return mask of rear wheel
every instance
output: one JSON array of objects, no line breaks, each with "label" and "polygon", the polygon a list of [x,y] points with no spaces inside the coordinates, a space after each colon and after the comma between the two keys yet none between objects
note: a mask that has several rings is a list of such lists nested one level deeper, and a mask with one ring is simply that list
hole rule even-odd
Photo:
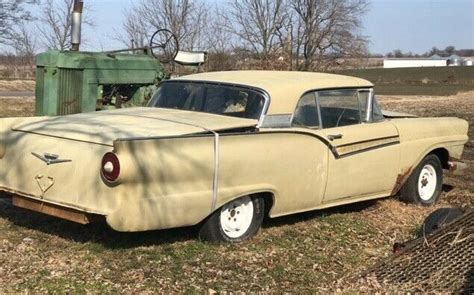
[{"label": "rear wheel", "polygon": [[264,200],[260,197],[255,197],[245,196],[230,202],[214,212],[204,223],[201,228],[199,234],[200,239],[209,241],[218,242],[226,241],[227,242],[237,242],[242,241],[251,237],[258,231],[262,223],[264,215]]},{"label": "rear wheel", "polygon": [[443,172],[441,163],[438,157],[434,154],[430,154],[424,158],[410,176],[400,191],[400,199],[406,202],[427,205],[431,205],[435,203],[441,192],[443,176]]}]

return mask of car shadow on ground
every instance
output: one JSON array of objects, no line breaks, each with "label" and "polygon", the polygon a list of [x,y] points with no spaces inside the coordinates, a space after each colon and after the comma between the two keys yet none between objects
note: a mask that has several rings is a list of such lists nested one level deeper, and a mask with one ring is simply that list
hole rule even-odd
[{"label": "car shadow on ground", "polygon": [[448,192],[452,191],[455,187],[452,185],[447,184],[443,184],[442,187],[442,192],[448,193]]},{"label": "car shadow on ground", "polygon": [[[198,239],[198,235],[199,225],[190,227],[177,228],[165,230],[158,230],[142,232],[117,232],[110,228],[104,221],[85,225],[75,223],[28,210],[15,207],[6,199],[0,197],[0,217],[12,223],[16,226],[56,236],[68,240],[79,243],[97,243],[111,249],[122,249],[143,246],[150,246],[164,244],[172,244],[176,242],[190,241],[194,241]],[[272,219],[268,218],[264,221],[263,227],[267,229],[302,222],[316,218],[336,214],[341,214],[357,212],[364,210],[374,205],[378,201],[368,201],[332,208],[301,213]],[[28,232],[25,232],[25,237],[28,237]]]},{"label": "car shadow on ground", "polygon": [[264,221],[263,228],[269,228],[281,226],[285,225],[289,225],[310,220],[317,218],[325,217],[336,214],[347,214],[351,213],[360,212],[368,209],[375,206],[377,204],[377,200],[371,200],[344,205],[342,205],[330,208],[310,211],[295,214],[274,218],[268,218]]}]

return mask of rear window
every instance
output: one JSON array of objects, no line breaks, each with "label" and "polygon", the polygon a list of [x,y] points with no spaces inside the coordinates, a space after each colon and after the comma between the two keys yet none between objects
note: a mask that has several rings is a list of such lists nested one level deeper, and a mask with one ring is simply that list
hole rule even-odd
[{"label": "rear window", "polygon": [[183,81],[169,81],[161,84],[148,105],[150,107],[155,107],[177,109],[203,112],[236,117],[254,119],[259,119],[263,111],[265,100],[264,96],[259,92],[255,90],[242,87],[228,85]]}]

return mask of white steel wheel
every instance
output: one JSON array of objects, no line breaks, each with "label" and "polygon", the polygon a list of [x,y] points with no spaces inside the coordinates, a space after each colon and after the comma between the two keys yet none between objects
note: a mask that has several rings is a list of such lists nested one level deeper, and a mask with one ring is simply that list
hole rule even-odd
[{"label": "white steel wheel", "polygon": [[250,197],[247,196],[242,198],[235,200],[222,207],[220,211],[220,223],[223,231],[228,237],[233,238],[238,238],[242,236],[247,232],[251,225],[254,214],[254,208],[253,203]]},{"label": "white steel wheel", "polygon": [[264,210],[265,204],[263,197],[256,195],[251,196],[245,196],[231,201],[223,206],[208,217],[203,223],[200,229],[199,234],[200,239],[213,242],[240,242],[249,238],[256,234],[261,226],[265,212]]},{"label": "white steel wheel", "polygon": [[399,196],[401,200],[410,203],[420,204],[426,206],[434,204],[438,199],[441,193],[443,178],[443,172],[440,159],[434,154],[429,154],[419,164],[409,177],[401,189]]},{"label": "white steel wheel", "polygon": [[430,164],[425,164],[421,170],[418,180],[418,193],[420,197],[423,201],[427,201],[431,199],[436,190],[437,186],[437,175],[434,166]]}]

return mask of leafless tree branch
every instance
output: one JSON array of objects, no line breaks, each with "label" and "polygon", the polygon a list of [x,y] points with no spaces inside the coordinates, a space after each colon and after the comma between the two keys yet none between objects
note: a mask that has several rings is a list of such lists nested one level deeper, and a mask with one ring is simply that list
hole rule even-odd
[{"label": "leafless tree branch", "polygon": [[[350,57],[364,53],[366,51],[367,39],[359,34],[359,30],[361,26],[361,17],[367,11],[368,5],[367,0],[294,0],[290,3],[293,13],[293,21],[296,27],[295,38],[295,44],[297,59],[297,64],[299,68],[304,70],[321,69],[325,69],[329,66],[336,63],[338,59]],[[303,55],[303,64],[299,64],[299,58]]]},{"label": "leafless tree branch", "polygon": [[134,6],[126,13],[124,26],[125,32],[120,38],[124,44],[130,45],[130,39],[134,39],[138,45],[142,46],[146,44],[146,39],[156,30],[165,28],[168,29],[177,36],[181,48],[185,50],[193,50],[200,49],[204,43],[204,35],[208,17],[207,12],[207,8],[202,0],[143,0]]},{"label": "leafless tree branch", "polygon": [[281,45],[278,41],[278,34],[284,25],[287,16],[285,12],[285,0],[233,0],[229,5],[227,13],[227,20],[226,28],[236,36],[245,46],[249,46],[254,53],[261,58],[265,59],[277,49]]},{"label": "leafless tree branch", "polygon": [[[74,1],[75,0],[61,0],[60,2],[52,0],[43,0],[41,7],[41,15],[39,19],[41,24],[38,29],[42,37],[44,46],[51,49],[65,50],[71,47],[71,34],[72,18],[71,13]],[[85,6],[86,11],[83,15],[82,23],[85,25],[94,26],[94,23],[88,15],[87,11],[91,6]]]},{"label": "leafless tree branch", "polygon": [[20,35],[24,35],[28,23],[35,20],[30,11],[25,8],[25,5],[32,4],[38,4],[39,0],[2,0],[0,3],[0,43],[9,47],[13,47],[13,49],[17,51],[19,45],[17,41],[20,39]]}]

